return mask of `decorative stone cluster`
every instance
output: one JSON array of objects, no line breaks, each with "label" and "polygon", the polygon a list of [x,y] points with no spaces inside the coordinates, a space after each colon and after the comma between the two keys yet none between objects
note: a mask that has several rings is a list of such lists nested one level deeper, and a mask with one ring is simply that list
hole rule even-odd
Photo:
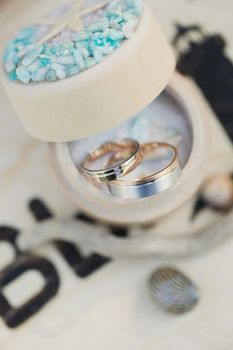
[{"label": "decorative stone cluster", "polygon": [[77,32],[72,31],[68,28],[63,28],[63,33],[59,33],[56,39],[52,38],[44,43],[38,44],[41,38],[41,31],[43,37],[45,28],[47,35],[49,28],[42,25],[35,25],[22,29],[13,40],[8,43],[5,51],[3,60],[6,73],[9,79],[13,81],[19,81],[26,84],[33,82],[35,83],[45,81],[51,82],[75,75],[99,63],[121,45],[123,41],[132,37],[137,26],[142,9],[141,0],[120,0],[106,6],[99,19],[94,17],[92,24],[84,25],[84,30]]}]

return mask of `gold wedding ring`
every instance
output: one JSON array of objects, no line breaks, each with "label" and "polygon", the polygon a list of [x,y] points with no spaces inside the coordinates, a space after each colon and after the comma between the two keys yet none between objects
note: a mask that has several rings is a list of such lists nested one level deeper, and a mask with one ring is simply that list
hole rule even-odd
[{"label": "gold wedding ring", "polygon": [[[153,174],[136,179],[132,179],[127,180],[123,178],[119,180],[109,182],[108,185],[110,192],[115,196],[120,198],[129,199],[135,199],[147,197],[157,194],[171,187],[175,182],[178,178],[181,172],[177,151],[175,147],[167,143],[157,142],[152,142],[150,143],[146,143],[141,145],[141,149],[143,154],[143,158],[147,158],[152,156],[155,157],[156,153],[159,149],[165,149],[172,152],[172,158],[168,165],[164,167],[159,171],[157,171]],[[109,164],[114,161],[118,158],[120,158],[120,153],[117,153],[114,160],[114,156],[109,160]]]},{"label": "gold wedding ring", "polygon": [[[140,144],[136,140],[130,139],[122,139],[124,140],[110,141],[105,143],[95,150],[87,155],[82,162],[80,166],[80,171],[90,180],[97,182],[110,182],[116,180],[132,171],[141,163],[142,159],[142,154]],[[91,166],[94,162],[98,160],[103,159],[107,156],[112,157],[117,153],[121,154],[121,159],[112,164],[100,169],[92,169]]]}]

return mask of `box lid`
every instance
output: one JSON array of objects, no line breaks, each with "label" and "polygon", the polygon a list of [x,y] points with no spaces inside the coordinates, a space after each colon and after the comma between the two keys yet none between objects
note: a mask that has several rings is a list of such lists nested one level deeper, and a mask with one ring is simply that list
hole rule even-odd
[{"label": "box lid", "polygon": [[150,103],[164,89],[171,77],[175,64],[174,55],[151,10],[147,5],[141,6],[140,0],[120,0],[103,2],[86,0],[80,10],[81,3],[77,1],[73,4],[59,9],[32,26],[27,27],[20,31],[13,40],[9,42],[6,48],[3,61],[4,71],[2,78],[3,85],[26,130],[36,138],[46,141],[63,142],[88,137],[109,129],[137,113]]}]

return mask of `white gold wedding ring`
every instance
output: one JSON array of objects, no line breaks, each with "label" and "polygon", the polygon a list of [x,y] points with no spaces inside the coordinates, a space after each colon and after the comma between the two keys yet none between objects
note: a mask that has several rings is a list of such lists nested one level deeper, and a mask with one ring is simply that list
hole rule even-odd
[{"label": "white gold wedding ring", "polygon": [[[136,179],[128,180],[124,178],[119,179],[116,181],[112,181],[108,183],[108,187],[111,193],[115,196],[120,198],[129,199],[137,199],[151,196],[159,193],[166,190],[172,186],[176,181],[180,175],[181,171],[177,151],[175,147],[167,143],[157,142],[153,142],[149,143],[141,144],[141,149],[143,154],[143,158],[146,158],[152,155],[156,158],[156,152],[160,149],[164,149],[170,151],[172,154],[172,158],[168,165],[167,165],[160,170],[150,175],[146,176]],[[114,159],[114,155],[110,160],[111,163]]]}]

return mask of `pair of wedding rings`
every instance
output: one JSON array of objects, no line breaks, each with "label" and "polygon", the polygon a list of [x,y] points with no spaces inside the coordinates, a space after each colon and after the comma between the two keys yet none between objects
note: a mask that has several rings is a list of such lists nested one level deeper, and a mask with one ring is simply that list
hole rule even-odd
[{"label": "pair of wedding rings", "polygon": [[[124,139],[115,141],[108,141],[92,152],[87,155],[81,163],[80,168],[81,173],[85,175],[89,180],[98,183],[107,183],[110,192],[117,197],[127,199],[135,199],[147,197],[155,195],[171,187],[178,178],[181,172],[177,151],[175,147],[170,144],[161,142],[153,142],[145,143],[140,145],[136,140],[130,139]],[[161,151],[170,153],[170,158],[169,162],[150,174],[141,176],[135,179],[125,178],[126,175],[133,173],[138,166],[147,158],[156,158]],[[99,169],[92,169],[93,162],[104,161],[105,157],[107,159],[104,167]]]}]

